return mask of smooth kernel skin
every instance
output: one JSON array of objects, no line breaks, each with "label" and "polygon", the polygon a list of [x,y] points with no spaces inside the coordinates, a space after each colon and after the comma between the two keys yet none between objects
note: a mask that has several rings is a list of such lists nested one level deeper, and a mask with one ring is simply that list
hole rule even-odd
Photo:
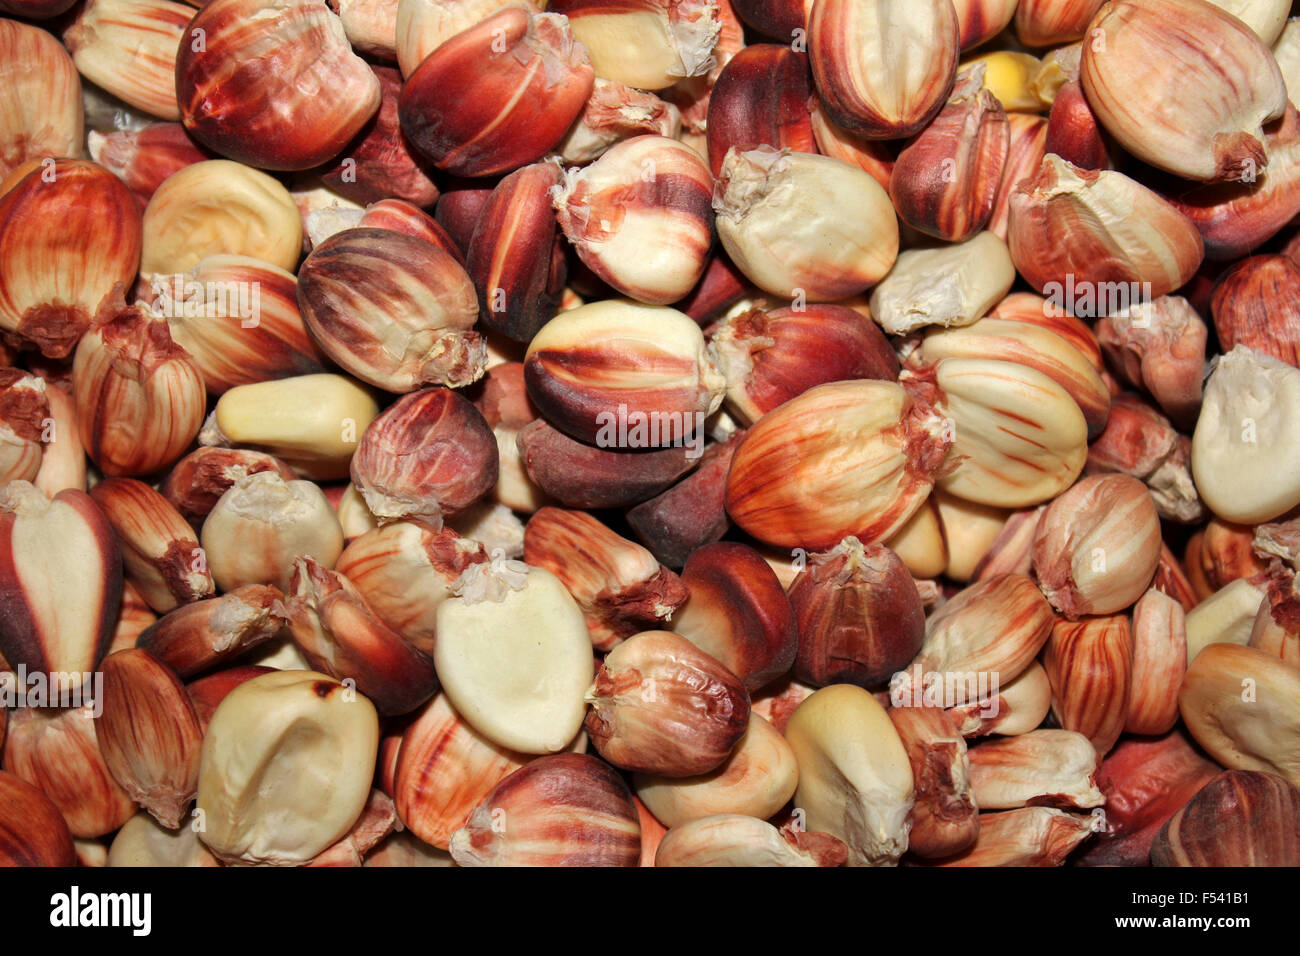
[{"label": "smooth kernel skin", "polygon": [[1061,386],[1082,412],[1088,426],[1088,439],[1095,439],[1106,426],[1112,396],[1105,382],[1085,354],[1060,332],[1026,322],[983,318],[964,328],[930,330],[919,348],[908,359],[909,368],[921,368],[945,358],[976,358],[1020,363],[1040,371]]},{"label": "smooth kernel skin", "polygon": [[[901,139],[921,131],[943,106],[956,77],[960,40],[960,25],[952,3],[917,3],[912,0],[817,0],[808,21],[810,57],[815,82],[823,107],[837,124],[869,139]],[[898,56],[902,45],[909,46],[907,59]]]},{"label": "smooth kernel skin", "polygon": [[1109,142],[1089,106],[1078,80],[1066,82],[1057,93],[1050,112],[1045,143],[1046,152],[1056,154],[1079,168],[1093,170],[1113,168]]},{"label": "smooth kernel skin", "polygon": [[901,387],[891,382],[865,380],[827,384],[813,388],[769,413],[750,429],[738,448],[727,479],[726,510],[742,529],[774,546],[829,549],[851,534],[868,543],[887,539],[905,524],[929,495],[935,473],[946,453],[950,439],[943,435],[940,420],[927,407],[913,403]]},{"label": "smooth kernel skin", "polygon": [[1045,595],[1057,610],[1073,621],[1083,616],[1114,614],[1134,604],[1148,588],[1159,562],[1161,542],[1159,517],[1148,490],[1139,480],[1127,475],[1096,475],[1082,480],[1050,504],[1039,522],[1033,549],[1034,570]]},{"label": "smooth kernel skin", "polygon": [[1134,606],[1132,616],[1133,655],[1132,682],[1124,731],[1130,734],[1157,735],[1169,732],[1179,721],[1177,698],[1187,662],[1185,613],[1177,600],[1152,587]]},{"label": "smooth kernel skin", "polygon": [[1274,357],[1300,368],[1300,266],[1284,256],[1251,256],[1238,263],[1220,278],[1212,296],[1211,305],[1215,328],[1223,351],[1228,351],[1239,344]]},{"label": "smooth kernel skin", "polygon": [[534,758],[496,745],[473,729],[455,710],[446,695],[441,692],[415,714],[400,735],[385,789],[391,793],[403,824],[423,843],[446,851],[453,833],[463,826],[473,809],[487,797],[499,782]]},{"label": "smooth kernel skin", "polygon": [[[1082,170],[1053,154],[1047,154],[1035,174],[1021,180],[1009,196],[1008,245],[1018,273],[1034,288],[1050,296],[1059,295],[1067,285],[1080,290],[1076,311],[1083,311],[1085,290],[1107,289],[1114,282],[1150,283],[1150,297],[1166,295],[1189,281],[1204,259],[1204,243],[1194,224],[1167,200],[1128,176],[1112,170]],[[1087,308],[1094,316],[1105,310],[1095,303]]]},{"label": "smooth kernel skin", "polygon": [[[1300,688],[1300,669],[1256,648],[1238,646],[1231,643],[1212,643],[1199,652],[1188,666],[1179,695],[1179,709],[1187,729],[1207,754],[1220,765],[1231,769],[1260,771],[1278,775],[1300,787],[1300,761],[1297,757],[1295,743],[1300,720],[1295,705]],[[1242,693],[1246,687],[1254,689],[1253,696]]]},{"label": "smooth kernel skin", "polygon": [[248,256],[290,272],[295,269],[302,252],[303,216],[288,189],[272,175],[229,159],[203,159],[183,165],[158,185],[144,210],[140,271],[151,280],[155,297],[168,285],[167,277],[196,268],[208,257],[231,255]]},{"label": "smooth kernel skin", "polygon": [[[496,560],[490,565],[474,565],[462,577],[461,593],[442,602],[437,609],[434,661],[444,690],[456,710],[474,729],[497,745],[519,752],[537,754],[557,753],[567,748],[580,731],[586,711],[583,694],[592,677],[592,644],[581,609],[559,579],[546,570],[511,561]],[[487,597],[476,594],[475,579],[488,588]],[[492,587],[500,588],[500,600],[491,599]]]},{"label": "smooth kernel skin", "polygon": [[833,304],[809,304],[802,308],[754,309],[727,318],[708,330],[710,354],[727,380],[727,411],[747,424],[818,384],[855,379],[898,380],[899,362],[893,346],[873,320],[848,306]]},{"label": "smooth kernel skin", "polygon": [[[1204,239],[1207,259],[1213,261],[1231,261],[1251,254],[1280,232],[1300,213],[1300,161],[1300,116],[1290,103],[1282,120],[1269,125],[1263,139],[1271,164],[1267,175],[1252,183],[1238,182],[1204,184],[1172,199],[1176,207],[1193,221]],[[1288,81],[1289,89],[1300,86],[1300,76]],[[1300,38],[1300,28],[1293,27],[1296,36]]]},{"label": "smooth kernel skin", "polygon": [[808,0],[734,0],[731,5],[736,15],[746,25],[765,37],[784,38],[792,35],[794,30],[805,28],[808,12],[812,5]]},{"label": "smooth kernel skin", "polygon": [[909,818],[915,799],[914,780],[907,751],[886,710],[864,689],[845,684],[822,688],[803,701],[791,717],[784,733],[799,766],[799,780],[794,799],[795,806],[806,810],[806,828],[830,833],[849,845],[849,866],[894,866],[907,847],[911,824]]},{"label": "smooth kernel skin", "polygon": [[628,450],[596,447],[579,442],[539,418],[517,432],[516,441],[527,476],[546,493],[567,507],[589,509],[616,508],[639,504],[665,491],[691,470],[694,464],[684,447],[649,450]]},{"label": "smooth kernel skin", "polygon": [[479,334],[470,330],[479,315],[474,286],[461,263],[433,242],[389,229],[363,226],[338,232],[313,249],[299,271],[298,300],[305,326],[326,354],[352,375],[373,386],[395,392],[411,392],[425,385],[463,386],[480,378],[487,358]]},{"label": "smooth kernel skin", "polygon": [[[990,577],[966,588],[951,598],[928,618],[926,639],[912,665],[897,684],[891,683],[891,696],[903,701],[923,699],[923,675],[933,672],[956,675],[983,672],[998,674],[1001,686],[1006,687],[1031,665],[1050,636],[1055,616],[1051,607],[1030,578],[1024,574],[1008,573]],[[996,616],[997,626],[989,625]]]},{"label": "smooth kernel skin", "polygon": [[534,14],[521,7],[508,7],[450,39],[428,56],[407,80],[398,105],[402,128],[414,146],[440,169],[460,176],[479,177],[508,172],[537,160],[558,143],[581,112],[592,90],[595,75],[583,46],[575,43],[566,18],[553,14]]},{"label": "smooth kernel skin", "polygon": [[713,202],[718,234],[726,253],[745,277],[765,291],[783,298],[833,302],[861,293],[887,275],[898,257],[899,237],[895,212],[887,193],[871,175],[856,166],[828,157],[763,146],[741,152],[735,147],[728,151],[715,185]]},{"label": "smooth kernel skin", "polygon": [[992,215],[1010,145],[1009,123],[1002,105],[991,91],[982,88],[983,72],[977,69],[963,74],[950,100],[925,131],[904,149],[895,165],[889,193],[902,219],[923,232],[949,242],[965,241],[983,229]]},{"label": "smooth kernel skin", "polygon": [[412,712],[434,694],[439,686],[431,657],[385,624],[370,609],[363,598],[345,577],[324,568],[311,558],[297,559],[292,581],[293,592],[287,602],[287,612],[295,643],[311,666],[341,680],[350,678],[383,717]]},{"label": "smooth kernel skin", "polygon": [[722,35],[726,18],[717,4],[704,0],[636,0],[616,4],[605,0],[550,0],[547,5],[549,11],[567,16],[579,41],[587,48],[598,76],[644,90],[663,90],[684,78],[708,75],[726,52]]},{"label": "smooth kernel skin", "polygon": [[71,835],[60,811],[40,790],[11,773],[0,771],[0,863],[13,866],[48,866],[71,867],[77,864]]},{"label": "smooth kernel skin", "polygon": [[97,731],[100,721],[87,719],[88,713],[84,708],[43,708],[25,707],[13,711],[3,758],[6,771],[37,787],[56,805],[73,836],[82,839],[96,839],[119,828],[136,811],[132,795],[118,783],[106,762]]},{"label": "smooth kernel skin", "polygon": [[103,663],[103,716],[97,721],[96,734],[106,764],[115,779],[139,805],[148,810],[163,826],[176,830],[183,822],[198,785],[202,731],[192,703],[179,679],[166,665],[145,649],[131,648],[110,655]]},{"label": "smooth kernel skin", "polygon": [[221,395],[215,410],[215,422],[223,436],[242,446],[252,446],[273,455],[302,477],[320,480],[346,479],[359,434],[378,416],[378,406],[373,394],[354,379],[338,374],[320,373],[238,386]]},{"label": "smooth kernel skin", "polygon": [[1128,737],[1106,756],[1097,773],[1097,783],[1106,796],[1107,829],[1096,834],[1074,859],[1078,866],[1142,866],[1148,863],[1153,840],[1166,821],[1192,798],[1220,769],[1199,753],[1181,728],[1159,737]]},{"label": "smooth kernel skin", "polygon": [[1098,754],[1103,756],[1111,750],[1122,733],[1127,717],[1127,705],[1132,679],[1133,642],[1128,616],[1094,617],[1078,622],[1058,621],[1045,648],[1042,662],[1053,689],[1052,711],[1061,727],[1081,733],[1091,741]]},{"label": "smooth kernel skin", "polygon": [[[0,126],[0,181],[29,160],[51,156],[79,157],[85,141],[84,122],[80,76],[67,50],[51,32],[14,19],[4,19],[0,24],[0,60],[18,65],[18,69],[8,74],[0,99],[0,110],[7,118]],[[0,3],[0,13],[13,13],[18,4],[11,0]],[[72,6],[59,0],[62,7]]]},{"label": "smooth kernel skin", "polygon": [[658,820],[670,827],[692,820],[718,813],[743,813],[763,820],[775,816],[792,796],[797,785],[797,765],[793,753],[781,734],[763,717],[751,712],[747,731],[727,761],[713,773],[698,777],[672,779],[638,774],[633,781],[637,794]]},{"label": "smooth kernel skin", "polygon": [[625,638],[661,624],[685,601],[688,593],[676,574],[661,566],[645,548],[619,536],[590,514],[546,506],[538,510],[527,523],[524,538],[524,557],[528,564],[548,570],[557,576],[582,607],[594,648],[603,651],[611,649]]},{"label": "smooth kernel skin", "polygon": [[742,152],[761,145],[785,147],[804,152],[816,152],[809,105],[813,93],[807,55],[773,44],[754,44],[748,46],[730,60],[719,76],[709,96],[707,131],[708,157],[713,175],[718,176],[728,150],[733,147]]},{"label": "smooth kernel skin", "polygon": [[[1261,125],[1279,117],[1287,106],[1287,89],[1276,62],[1254,30],[1217,5],[1209,2],[1184,3],[1173,0],[1114,0],[1088,26],[1094,42],[1084,43],[1079,80],[1100,122],[1128,152],[1147,163],[1184,178],[1212,182],[1253,179],[1269,165]],[[1178,95],[1190,82],[1199,92],[1193,99]]]},{"label": "smooth kernel skin", "polygon": [[717,659],[744,681],[751,693],[787,673],[794,659],[797,645],[797,631],[790,601],[777,577],[758,552],[748,546],[731,542],[716,542],[697,548],[686,562],[681,576],[689,594],[688,602],[672,617],[672,627],[679,633]]},{"label": "smooth kernel skin", "polygon": [[664,305],[680,300],[690,292],[704,272],[713,237],[712,177],[702,157],[692,148],[666,136],[646,135],[624,140],[611,148],[588,167],[568,173],[554,200],[559,225],[585,265],[618,292],[640,302]]},{"label": "smooth kernel skin", "polygon": [[0,552],[6,556],[0,564],[0,597],[6,612],[0,616],[0,653],[13,669],[24,665],[29,672],[65,672],[77,675],[93,671],[112,640],[123,595],[122,558],[112,527],[88,493],[73,489],[63,490],[50,499],[29,483],[16,479],[0,490]]},{"label": "smooth kernel skin", "polygon": [[122,553],[127,577],[149,607],[164,614],[181,605],[211,597],[214,592],[214,583],[205,565],[197,561],[198,535],[164,497],[146,484],[134,479],[106,478],[92,488],[90,494],[113,526]]},{"label": "smooth kernel skin", "polygon": [[472,235],[466,255],[466,268],[478,294],[480,319],[485,326],[517,342],[527,343],[557,311],[567,274],[567,266],[552,207],[550,191],[564,180],[559,165],[538,162],[507,175],[491,193]]},{"label": "smooth kernel skin", "polygon": [[1014,20],[1016,33],[1021,43],[1033,47],[1055,46],[1077,40],[1084,36],[1089,22],[1103,4],[1105,0],[1080,0],[1076,2],[1060,3],[1053,0],[1023,0],[1016,6]]},{"label": "smooth kernel skin", "polygon": [[724,504],[726,478],[734,452],[744,434],[739,431],[724,443],[715,444],[706,449],[695,470],[675,485],[628,510],[625,515],[636,535],[664,565],[675,569],[683,567],[693,553],[721,539],[731,525]]},{"label": "smooth kernel skin", "polygon": [[[703,418],[719,408],[726,383],[706,354],[703,336],[695,322],[675,309],[620,300],[595,302],[557,315],[535,335],[526,354],[524,374],[529,397],[548,422],[577,440],[606,450],[621,451],[619,422],[626,437],[626,446],[642,454],[651,449],[683,445],[698,435]],[[643,435],[636,439],[633,429],[640,421]]]},{"label": "smooth kernel skin", "polygon": [[[169,328],[176,343],[187,351],[198,367],[208,392],[219,395],[233,387],[286,377],[323,372],[328,362],[303,325],[298,303],[297,280],[293,273],[250,256],[220,255],[205,258],[183,277],[154,277],[155,289],[166,297],[155,305],[167,311]],[[206,289],[257,289],[257,299],[246,301],[256,318],[243,318],[241,303],[209,297]],[[193,280],[205,290],[200,297],[186,292],[184,284]]]},{"label": "smooth kernel skin", "polygon": [[354,585],[374,613],[407,641],[429,654],[433,653],[436,632],[435,623],[438,604],[451,595],[450,586],[471,565],[488,561],[488,552],[480,542],[464,538],[447,526],[438,531],[424,521],[396,521],[370,530],[353,539],[338,559],[335,569]]},{"label": "smooth kernel skin", "polygon": [[977,48],[1003,31],[1011,21],[1019,4],[1019,0],[954,0],[953,5],[959,19],[961,39],[961,48],[963,52]]},{"label": "smooth kernel skin", "polygon": [[138,110],[166,120],[180,120],[180,114],[176,99],[175,62],[183,31],[195,14],[192,6],[169,0],[138,0],[131,3],[87,2],[73,25],[64,32],[64,42],[83,76],[102,89]]}]

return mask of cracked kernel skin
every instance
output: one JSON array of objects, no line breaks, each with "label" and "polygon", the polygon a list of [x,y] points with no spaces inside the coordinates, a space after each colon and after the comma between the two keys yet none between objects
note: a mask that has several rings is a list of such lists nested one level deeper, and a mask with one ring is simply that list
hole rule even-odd
[{"label": "cracked kernel skin", "polygon": [[[213,0],[197,13],[187,29],[187,37],[197,30],[206,38],[200,50],[191,42],[182,42],[176,62],[176,89],[183,123],[197,140],[227,157],[253,167],[276,170],[305,170],[321,165],[337,155],[378,111],[381,101],[380,83],[369,66],[352,52],[338,18],[323,5],[303,0]],[[268,12],[274,15],[269,30],[266,23]]]},{"label": "cracked kernel skin", "polygon": [[612,650],[605,660],[587,697],[592,706],[585,725],[595,747],[606,759],[623,769],[672,777],[696,776],[717,769],[727,758],[748,727],[750,700],[743,683],[720,663],[677,634],[662,630],[638,634]]},{"label": "cracked kernel skin", "polygon": [[914,581],[899,557],[881,544],[863,545],[852,536],[828,553],[810,555],[808,566],[788,589],[799,637],[793,673],[797,680],[817,686],[849,682],[867,688],[879,688],[914,658],[925,638],[925,614]]},{"label": "cracked kernel skin", "polygon": [[593,757],[581,754],[557,754],[538,758],[503,779],[472,812],[464,826],[450,837],[450,852],[461,866],[638,866],[641,854],[641,830],[637,810],[629,787],[612,767]]},{"label": "cracked kernel skin", "polygon": [[15,182],[11,174],[8,191],[0,197],[0,328],[34,345],[47,357],[61,359],[71,354],[116,285],[129,285],[139,265],[143,239],[141,214],[127,186],[97,163],[61,158],[48,167],[37,165]]}]

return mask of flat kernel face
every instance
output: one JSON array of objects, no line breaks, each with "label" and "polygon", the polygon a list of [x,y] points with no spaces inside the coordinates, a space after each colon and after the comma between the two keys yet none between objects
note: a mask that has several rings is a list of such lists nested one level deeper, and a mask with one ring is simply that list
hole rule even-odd
[{"label": "flat kernel face", "polygon": [[910,823],[906,819],[915,799],[913,777],[906,751],[884,708],[866,690],[850,685],[836,685],[819,690],[799,705],[786,728],[786,737],[798,762],[800,778],[794,797],[796,805],[806,809],[808,829],[829,832],[849,844],[850,862],[857,865],[892,865],[905,850]]},{"label": "flat kernel face", "polygon": [[594,67],[598,76],[626,84],[635,88],[656,89],[669,85],[682,75],[681,60],[675,49],[666,18],[649,10],[642,12],[623,12],[607,15],[593,13],[573,17],[574,36],[592,52]]},{"label": "flat kernel face", "polygon": [[555,577],[541,568],[528,568],[525,586],[509,587],[500,601],[450,598],[438,607],[435,664],[445,692],[457,711],[479,732],[502,747],[525,753],[555,753],[565,748],[580,731],[585,712],[584,694],[592,679],[592,648],[581,609]]},{"label": "flat kernel face", "polygon": [[1249,525],[1278,518],[1300,502],[1300,446],[1294,441],[1300,427],[1296,406],[1300,395],[1300,371],[1274,358],[1238,346],[1222,358],[1206,384],[1204,401],[1192,440],[1192,472],[1202,497],[1213,513],[1226,520]]},{"label": "flat kernel face", "polygon": [[[34,666],[44,663],[53,669],[80,673],[92,670],[101,622],[102,596],[93,592],[75,600],[70,599],[80,588],[70,579],[69,570],[75,568],[94,568],[103,562],[103,543],[95,526],[87,522],[79,510],[62,503],[54,503],[41,521],[21,520],[14,522],[10,543],[15,552],[28,558],[13,568],[17,582],[27,594],[44,596],[38,601],[31,601],[28,613],[46,637],[43,662],[32,661]],[[64,544],[57,554],[49,554],[46,545],[51,540],[60,540]]]},{"label": "flat kernel face", "polygon": [[248,680],[230,693],[214,712],[203,743],[197,806],[204,813],[206,829],[200,836],[211,850],[225,860],[283,865],[304,864],[345,835],[361,813],[368,797],[379,736],[378,718],[371,702],[333,679],[310,671],[281,671]]}]

